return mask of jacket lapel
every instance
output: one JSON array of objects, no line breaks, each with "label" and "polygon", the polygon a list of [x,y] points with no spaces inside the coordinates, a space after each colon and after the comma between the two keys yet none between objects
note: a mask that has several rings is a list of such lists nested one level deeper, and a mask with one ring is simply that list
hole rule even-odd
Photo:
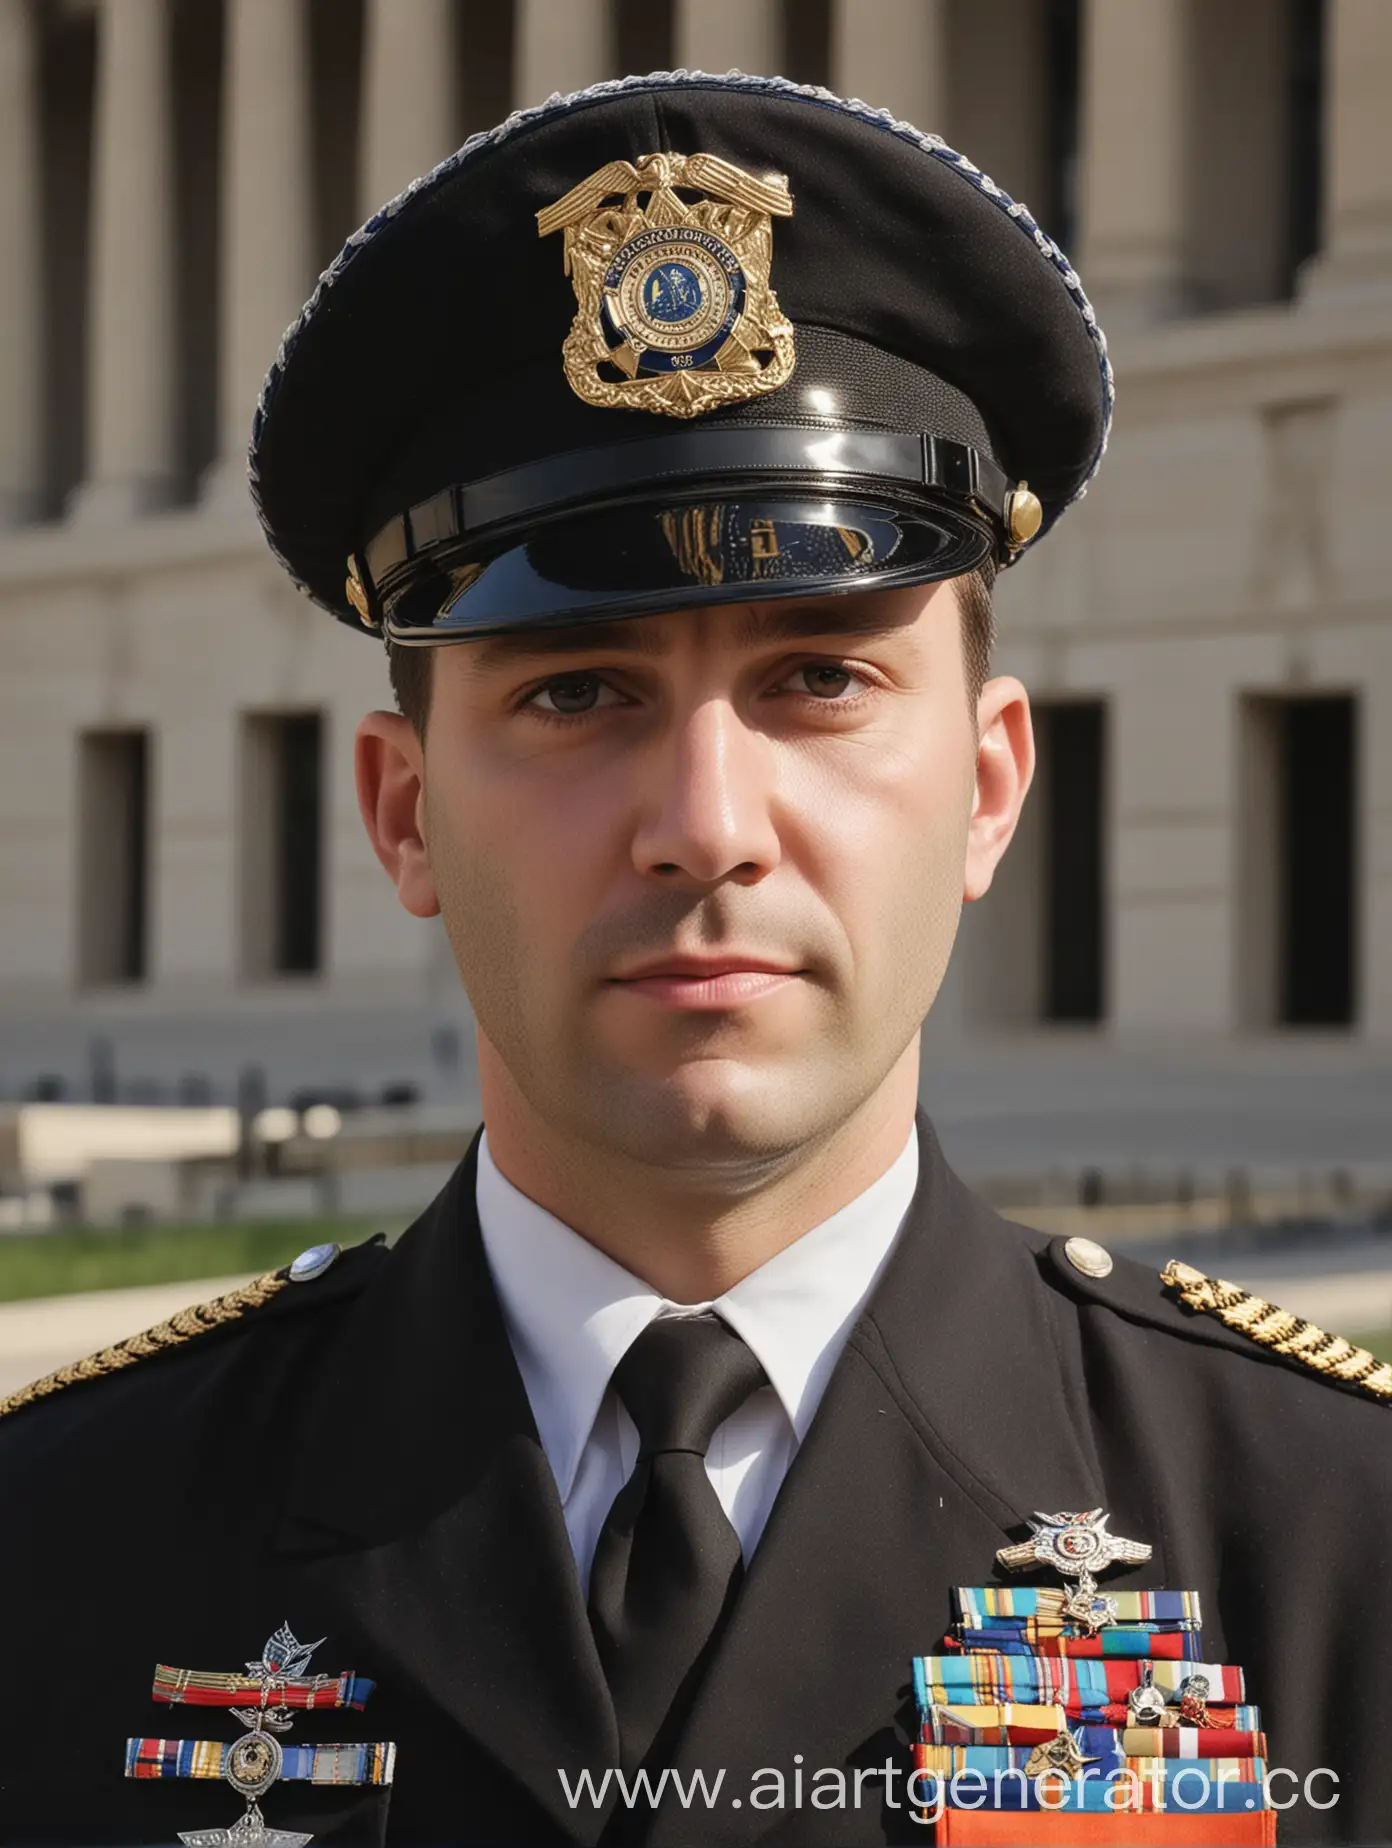
[{"label": "jacket lapel", "polygon": [[[598,1836],[607,1811],[566,1806],[557,1773],[617,1764],[618,1741],[611,1703],[591,1635],[554,1479],[540,1444],[486,1263],[476,1212],[477,1138],[440,1198],[402,1238],[383,1271],[313,1368],[313,1395],[302,1416],[277,1549],[294,1563],[310,1621],[352,1638],[386,1700],[421,1696],[476,1739],[572,1837],[588,1842]],[[432,1773],[447,1788],[442,1766]]]},{"label": "jacket lapel", "polygon": [[[1002,1224],[948,1170],[926,1117],[919,1112],[920,1181],[891,1263],[852,1333],[754,1555],[739,1603],[679,1746],[677,1769],[728,1772],[721,1803],[702,1820],[710,1841],[738,1843],[785,1828],[790,1842],[896,1838],[915,1831],[884,1808],[885,1780],[864,1778],[859,1809],[817,1816],[812,1804],[812,1773],[823,1766],[847,1769],[847,1804],[854,1804],[854,1769],[897,1761],[899,1802],[913,1717],[909,1659],[936,1650],[952,1619],[951,1587],[995,1578],[995,1549],[1022,1534],[1024,1517],[1038,1508],[1091,1507],[1101,1499],[1096,1465],[1074,1411],[1083,1394],[1034,1255],[1047,1241]],[[749,1801],[748,1786],[761,1766],[782,1772],[788,1808],[759,1811]],[[683,1811],[664,1804],[650,1834],[654,1846],[683,1840]],[[793,1809],[800,1752],[804,1788],[801,1812]]]}]

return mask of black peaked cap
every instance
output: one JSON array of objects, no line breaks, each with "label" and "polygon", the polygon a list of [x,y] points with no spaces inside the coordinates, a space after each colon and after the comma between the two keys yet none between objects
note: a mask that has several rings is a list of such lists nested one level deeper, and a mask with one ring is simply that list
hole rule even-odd
[{"label": "black peaked cap", "polygon": [[[769,425],[932,434],[970,445],[1042,502],[1041,535],[1084,490],[1105,449],[1113,393],[1105,343],[1075,272],[1023,208],[945,144],[881,113],[784,80],[681,74],[622,79],[524,112],[470,142],[373,217],[347,244],[286,337],[256,413],[250,459],[253,494],[271,545],[297,583],[324,608],[357,625],[345,588],[345,566],[388,522],[446,489],[530,464],[693,428],[765,429]],[[786,174],[793,214],[774,219],[771,285],[796,337],[796,369],[778,389],[679,425],[671,416],[587,404],[568,384],[560,350],[577,312],[559,236],[539,237],[536,215],[609,162],[659,153],[716,155],[754,175]]]}]

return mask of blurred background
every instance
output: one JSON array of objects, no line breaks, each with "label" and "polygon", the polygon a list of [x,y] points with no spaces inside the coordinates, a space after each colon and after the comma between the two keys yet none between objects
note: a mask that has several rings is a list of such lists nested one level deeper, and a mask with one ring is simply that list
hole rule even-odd
[{"label": "blurred background", "polygon": [[0,1387],[188,1301],[191,1282],[244,1274],[316,1240],[400,1226],[438,1187],[478,1122],[472,1024],[442,932],[401,912],[363,837],[351,785],[351,735],[363,709],[388,702],[383,652],[299,599],[260,538],[244,482],[251,409],[281,333],[351,229],[422,170],[512,109],[629,70],[734,67],[828,85],[941,134],[1030,207],[1078,267],[1109,334],[1120,394],[1111,454],[1085,503],[999,587],[999,669],[1020,674],[1036,701],[1041,768],[1024,826],[989,897],[968,910],[952,970],[926,1030],[923,1094],[955,1164],[1009,1212],[1163,1257],[1177,1250],[1350,1333],[1392,1324],[1392,593],[1386,573],[1392,422],[1392,5],[1386,0],[0,0],[0,1299]]}]

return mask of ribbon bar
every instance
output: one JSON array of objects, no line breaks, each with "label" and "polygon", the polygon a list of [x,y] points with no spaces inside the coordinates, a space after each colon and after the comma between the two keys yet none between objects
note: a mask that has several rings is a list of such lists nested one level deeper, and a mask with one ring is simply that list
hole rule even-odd
[{"label": "ribbon bar", "polygon": [[[1202,1779],[1216,1785],[1221,1781],[1261,1782],[1265,1774],[1265,1760],[1251,1756],[1206,1757],[1180,1760],[1126,1754],[1113,1750],[1088,1753],[1087,1781],[1115,1779],[1128,1771],[1164,1789],[1175,1780],[1192,1780],[1195,1790]],[[1006,1771],[1027,1774],[1034,1748],[1019,1746],[945,1746],[921,1745],[915,1748],[916,1768],[946,1781],[969,1771],[982,1772],[989,1778]],[[1070,1773],[1054,1772],[1055,1782],[1068,1780]]]},{"label": "ribbon bar", "polygon": [[[1127,1768],[1111,1780],[1099,1777],[1069,1779],[1057,1773],[1030,1780],[1020,1769],[961,1768],[955,1780],[918,1757],[937,1748],[915,1747],[916,1771],[940,1778],[946,1814],[988,1810],[1017,1813],[1040,1812],[1097,1814],[1112,1818],[1126,1814],[1223,1813],[1225,1834],[1217,1838],[1227,1843],[1275,1838],[1242,1829],[1243,1814],[1266,1809],[1265,1766],[1261,1761],[1206,1760],[1189,1762],[1137,1760],[1136,1765],[1156,1767],[1146,1771]],[[1032,1839],[1029,1832],[992,1833],[984,1839],[1022,1844]],[[1154,1842],[1157,1837],[1125,1835],[1119,1829],[1104,1839]],[[1084,1838],[1071,1833],[1048,1836],[1051,1841],[1073,1844]],[[938,1825],[935,1840],[963,1839]],[[1238,1764],[1247,1768],[1250,1776],[1232,1775]]]},{"label": "ribbon bar", "polygon": [[[392,1782],[396,1749],[393,1743],[284,1745],[282,1765],[277,1779],[340,1786],[388,1785]],[[130,1778],[164,1779],[169,1778],[219,1779],[225,1776],[226,1759],[233,1746],[224,1742],[131,1738],[126,1743],[125,1775]]]},{"label": "ribbon bar", "polygon": [[[963,1645],[974,1648],[977,1638],[1015,1637],[1034,1646],[1056,1638],[1085,1638],[1085,1631],[1065,1614],[1065,1594],[1060,1588],[993,1586],[955,1588]],[[1202,1628],[1201,1604],[1196,1591],[1118,1591],[1107,1594],[1117,1613],[1103,1633],[1109,1637],[1121,1634],[1152,1636],[1168,1633],[1196,1632]],[[1119,1648],[1116,1653],[1144,1653]]]},{"label": "ribbon bar", "polygon": [[[1105,1725],[1105,1749],[1119,1749],[1128,1756],[1168,1756],[1194,1758],[1208,1756],[1267,1756],[1258,1707],[1244,1705],[1223,1709],[1209,1709],[1212,1724],[1205,1729],[1185,1725],[1163,1728],[1135,1727],[1125,1706],[1116,1706]],[[1059,1731],[1058,1705],[990,1704],[934,1706],[923,1722],[922,1743],[940,1745],[1031,1745],[1049,1742]],[[1085,1725],[1084,1741],[1096,1739],[1098,1726]],[[1085,1745],[1087,1752],[1099,1749],[1094,1743]]]},{"label": "ribbon bar", "polygon": [[1163,1633],[1140,1629],[1108,1628],[1093,1636],[1022,1634],[1019,1630],[992,1626],[964,1633],[962,1639],[946,1637],[945,1648],[966,1653],[989,1652],[1018,1656],[1161,1660],[1199,1662],[1203,1649],[1202,1638],[1196,1633],[1171,1632]]},{"label": "ribbon bar", "polygon": [[[920,1714],[926,1716],[931,1706],[1010,1702],[1060,1704],[1072,1715],[1125,1704],[1131,1691],[1140,1685],[1147,1661],[1115,1658],[1104,1660],[1015,1655],[983,1651],[913,1658],[913,1681]],[[1157,1660],[1149,1660],[1155,1687],[1161,1691],[1167,1704],[1178,1705],[1182,1682],[1193,1673],[1208,1680],[1210,1703],[1225,1706],[1246,1700],[1243,1672],[1236,1666]]]},{"label": "ribbon bar", "polygon": [[184,1670],[160,1664],[155,1669],[152,1697],[157,1702],[215,1707],[253,1708],[265,1705],[272,1709],[363,1709],[376,1683],[347,1671],[337,1676],[289,1677],[268,1682],[245,1675]]}]

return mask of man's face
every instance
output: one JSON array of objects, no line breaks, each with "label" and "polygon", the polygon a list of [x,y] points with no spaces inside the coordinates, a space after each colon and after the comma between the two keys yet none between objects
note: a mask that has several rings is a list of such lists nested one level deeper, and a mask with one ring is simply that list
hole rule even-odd
[{"label": "man's face", "polygon": [[[496,1058],[531,1110],[557,1133],[646,1163],[737,1167],[797,1147],[845,1122],[906,1055],[941,984],[964,898],[980,895],[1012,829],[1032,761],[1024,693],[1014,681],[991,681],[975,714],[968,699],[955,591],[936,586],[690,610],[573,630],[488,639],[438,648],[425,747],[396,715],[372,714],[359,741],[360,788],[370,832],[410,911],[442,914],[480,1030],[482,1059]],[[637,968],[679,957],[771,962],[782,975],[634,979]]]}]

